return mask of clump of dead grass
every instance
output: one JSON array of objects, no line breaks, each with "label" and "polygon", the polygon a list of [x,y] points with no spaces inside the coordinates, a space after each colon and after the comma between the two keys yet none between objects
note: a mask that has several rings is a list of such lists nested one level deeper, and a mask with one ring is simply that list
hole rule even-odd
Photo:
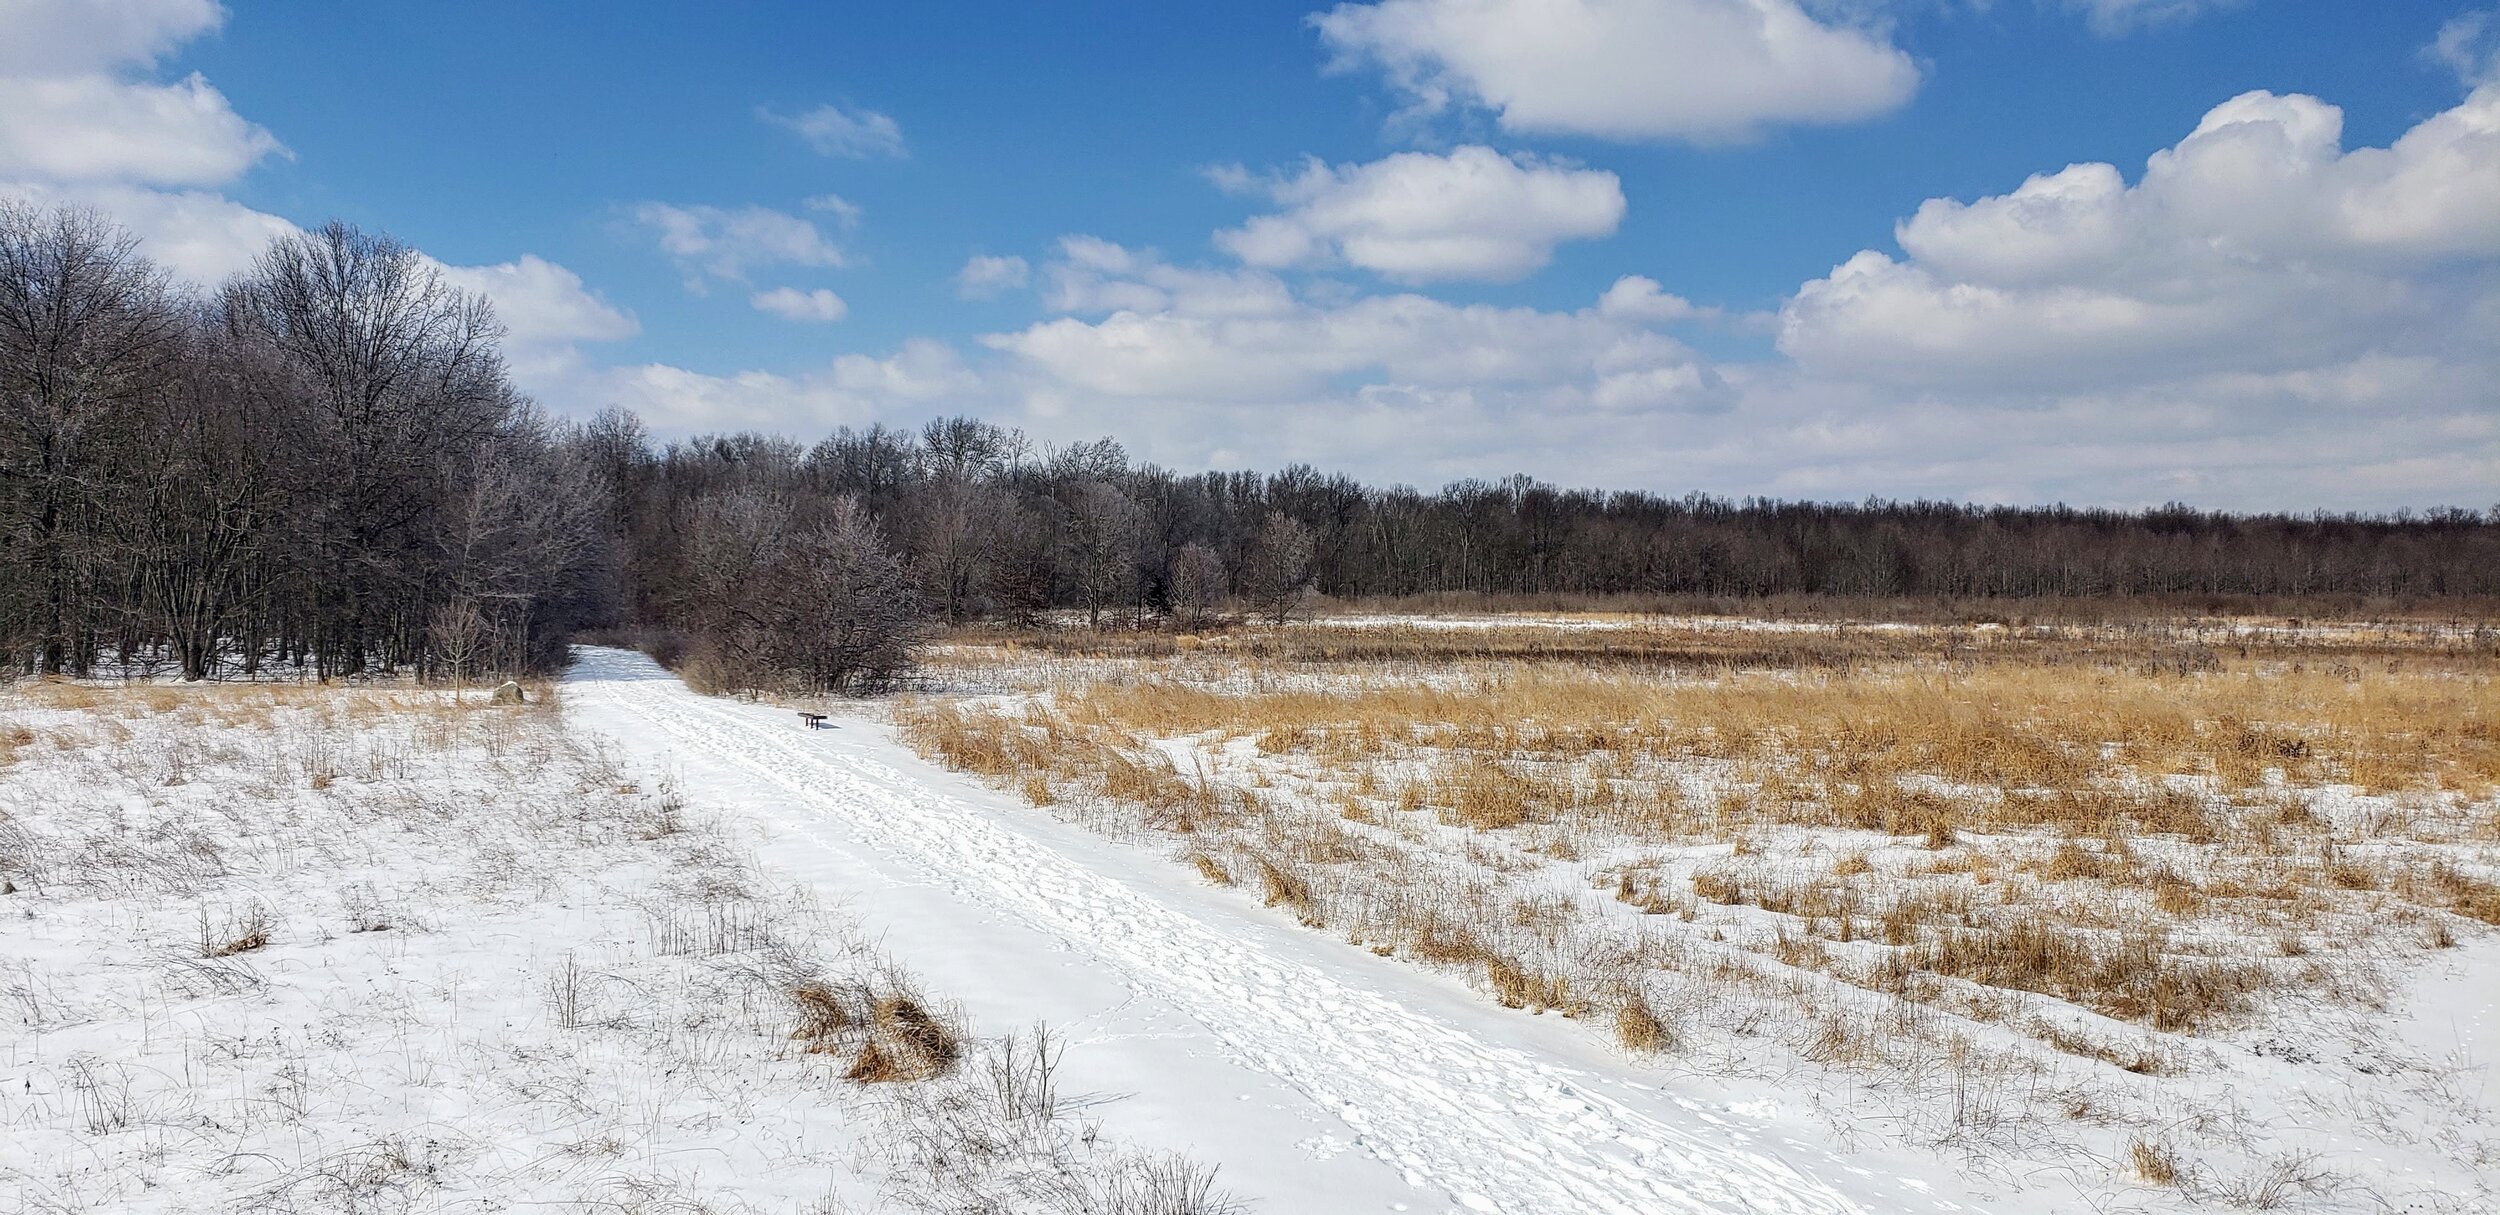
[{"label": "clump of dead grass", "polygon": [[2172,1148],[2161,1141],[2138,1137],[2131,1140],[2128,1148],[2129,1162],[2136,1176],[2149,1183],[2160,1186],[2176,1185],[2180,1178],[2180,1167]]},{"label": "clump of dead grass", "polygon": [[2047,994],[2121,1020],[2141,1021],[2160,1031],[2183,1031],[2248,1011],[2252,994],[2268,983],[2262,966],[2177,954],[2159,931],[2128,932],[2112,938],[2023,921],[1976,929],[1944,931],[1924,945],[1886,959],[1882,977],[1909,990],[1909,976],[1920,973],[1963,979],[1998,988]]},{"label": "clump of dead grass", "polygon": [[958,1028],[928,1010],[920,1000],[906,993],[889,993],[877,998],[869,1007],[864,1038],[843,1078],[858,1083],[892,1083],[927,1080],[949,1073],[963,1054],[963,1035]]},{"label": "clump of dead grass", "polygon": [[276,928],[275,917],[265,905],[254,904],[238,913],[230,913],[217,919],[214,924],[204,908],[199,917],[199,953],[204,958],[225,958],[262,949],[270,944]]},{"label": "clump of dead grass", "polygon": [[1676,1049],[1678,1038],[1672,1025],[1638,992],[1623,994],[1613,1003],[1612,1026],[1618,1044],[1635,1053],[1649,1055],[1670,1053]]}]

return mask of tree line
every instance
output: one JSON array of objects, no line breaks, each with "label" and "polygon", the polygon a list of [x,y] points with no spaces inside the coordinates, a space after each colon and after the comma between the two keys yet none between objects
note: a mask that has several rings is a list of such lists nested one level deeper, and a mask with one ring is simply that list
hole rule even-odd
[{"label": "tree line", "polygon": [[652,444],[629,415],[598,419],[628,536],[627,597],[650,619],[667,619],[715,526],[706,515],[741,498],[850,503],[875,523],[934,617],[945,622],[1040,619],[1046,612],[1077,612],[1089,623],[1204,625],[1227,603],[1247,615],[1288,615],[1307,593],[1350,599],[1466,594],[1488,597],[1693,596],[1741,603],[1778,596],[1979,601],[2118,598],[2257,601],[2338,598],[2412,604],[2500,595],[2500,508],[2392,514],[2235,515],[2174,505],[2144,512],[1879,500],[1837,504],[1561,489],[1526,477],[1454,483],[1436,492],[1374,487],[1314,469],[1183,474],[1130,460],[1113,440],[1039,447],[1017,431],[969,418],[942,418],[915,430],[843,429],[813,445],[751,433]]},{"label": "tree line", "polygon": [[91,212],[0,203],[0,640],[12,671],[75,674],[137,662],[195,677],[282,667],[322,677],[382,673],[463,676],[548,666],[583,629],[630,626],[667,639],[722,682],[868,690],[892,682],[932,626],[1077,618],[1097,626],[1205,628],[1238,615],[1288,619],[1313,597],[1701,596],[1733,603],[1783,596],[1974,601],[2117,598],[2457,600],[2500,595],[2500,511],[2307,515],[1977,506],[1920,500],[1833,504],[1563,489],[1521,476],[1433,490],[1370,486],[1312,468],[1183,474],[1134,460],[1112,439],[1053,446],[974,417],[941,417],[915,429],[842,429],[812,444],[754,432],[657,441],[634,416],[613,409],[578,424],[548,417],[511,386],[492,309],[406,245],[341,224],[275,240],[248,271],[209,290],[178,285],[126,234]]},{"label": "tree line", "polygon": [[0,639],[18,671],[73,675],[129,663],[166,664],[189,678],[282,665],[322,677],[411,670],[427,675],[544,664],[573,626],[613,614],[614,535],[600,482],[565,439],[566,430],[513,390],[497,350],[501,329],[484,301],[448,286],[435,266],[403,244],[340,224],[274,241],[247,272],[209,291],[183,286],[141,254],[136,240],[93,212],[0,203]]}]

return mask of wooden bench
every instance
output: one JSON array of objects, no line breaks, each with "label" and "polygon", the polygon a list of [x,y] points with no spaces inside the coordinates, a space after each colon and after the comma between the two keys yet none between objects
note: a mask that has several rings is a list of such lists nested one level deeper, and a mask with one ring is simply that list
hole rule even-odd
[{"label": "wooden bench", "polygon": [[809,729],[826,729],[826,714],[803,711],[798,711],[805,727]]}]

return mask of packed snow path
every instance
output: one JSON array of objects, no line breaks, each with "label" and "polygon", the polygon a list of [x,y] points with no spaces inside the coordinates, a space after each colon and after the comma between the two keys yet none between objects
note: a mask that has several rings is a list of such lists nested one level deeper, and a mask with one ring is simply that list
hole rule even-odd
[{"label": "packed snow path", "polygon": [[[841,848],[828,836],[846,833],[874,844],[880,865],[908,864],[926,882],[1046,933],[1060,946],[1200,1025],[1236,1063],[1274,1077],[1338,1119],[1359,1148],[1398,1168],[1407,1184],[1471,1210],[1530,1215],[1572,1212],[1812,1213],[1957,1207],[1921,1182],[1886,1179],[1791,1139],[1785,1146],[1875,1205],[1864,1205],[1773,1153],[1775,1144],[1689,1104],[1661,1100],[1648,1112],[1596,1090],[1584,1074],[1416,1009],[1350,975],[1331,973],[1154,892],[1142,891],[1036,836],[1001,826],[963,800],[876,759],[846,752],[784,711],[695,695],[646,657],[627,651],[581,648],[566,694],[573,711],[628,742],[666,740],[691,793],[719,785],[713,774],[781,793],[746,809],[766,820],[768,865],[783,848]],[[1205,1159],[1230,1164],[1221,1139],[1196,1143]],[[1227,1171],[1257,1197],[1256,1172]]]}]

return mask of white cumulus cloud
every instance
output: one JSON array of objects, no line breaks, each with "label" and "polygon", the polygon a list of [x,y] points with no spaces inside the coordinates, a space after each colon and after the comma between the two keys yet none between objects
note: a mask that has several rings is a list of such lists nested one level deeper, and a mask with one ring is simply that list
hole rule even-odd
[{"label": "white cumulus cloud", "polygon": [[705,278],[744,282],[749,270],[785,265],[836,269],[848,263],[846,253],[813,222],[800,216],[760,206],[729,208],[706,205],[684,206],[648,201],[631,208],[631,219],[651,233],[660,249],[681,268],[691,290],[703,291]]},{"label": "white cumulus cloud", "polygon": [[2343,148],[2341,111],[2313,97],[2250,92],[2213,107],[2178,144],[2154,153],[2132,185],[2115,166],[2090,162],[2036,175],[2002,196],[1930,200],[1895,229],[1900,254],[1864,250],[1796,292],[1780,315],[1779,349],[1796,360],[1776,398],[1822,415],[1813,430],[1792,435],[1793,485],[1824,494],[1867,479],[1993,500],[2070,500],[2141,506],[2171,498],[2249,509],[2368,508],[2484,501],[2500,467],[2500,263],[2500,87],[2485,87],[2382,147]]},{"label": "white cumulus cloud", "polygon": [[2430,44],[2422,49],[2426,57],[2449,68],[2469,86],[2500,82],[2500,9],[2468,11],[2444,22]]},{"label": "white cumulus cloud", "polygon": [[2011,193],[1968,202],[1931,199],[1895,232],[1904,258],[1869,249],[1804,286],[1783,312],[1779,348],[1813,368],[1893,382],[2094,387],[2224,371],[2272,372],[2460,338],[2492,295],[2500,246],[2500,87],[2487,87],[2417,125],[2387,148],[2341,149],[2341,111],[2313,97],[2250,92],[2215,106],[2183,141],[2152,156],[2133,186],[2108,164],[2084,164],[2033,177]]},{"label": "white cumulus cloud", "polygon": [[118,185],[77,184],[65,186],[23,182],[0,182],[0,194],[20,198],[41,206],[82,206],[104,213],[142,240],[144,252],[177,276],[197,285],[212,285],[247,269],[272,239],[299,231],[296,225],[280,217],[250,208],[208,191],[170,191]]},{"label": "white cumulus cloud", "polygon": [[0,0],[0,58],[0,75],[56,75],[92,72],[127,63],[150,63],[185,42],[219,27],[224,13],[216,0]]},{"label": "white cumulus cloud", "polygon": [[1220,403],[1328,398],[1343,376],[1379,377],[1403,387],[1586,401],[1606,377],[1630,374],[1664,390],[1642,399],[1644,409],[1710,408],[1715,381],[1689,349],[1636,319],[1595,306],[1574,312],[1454,304],[1405,292],[1332,303],[1305,301],[1268,273],[1178,268],[1155,256],[1086,237],[1065,241],[1055,303],[1079,313],[1109,311],[1097,320],[1071,314],[984,339],[986,344],[1017,358],[1054,388],[1121,398]]},{"label": "white cumulus cloud", "polygon": [[2082,11],[2092,29],[2103,36],[2116,36],[2149,26],[2187,19],[2209,11],[2237,6],[2242,0],[2066,0],[2067,7]]},{"label": "white cumulus cloud", "polygon": [[1484,146],[1465,146],[1444,155],[1410,151],[1365,164],[1332,166],[1313,160],[1298,174],[1264,182],[1226,173],[1218,179],[1264,193],[1285,209],[1216,234],[1216,243],[1250,265],[1269,268],[1349,264],[1403,282],[1517,279],[1547,264],[1559,242],[1610,236],[1623,219],[1626,202],[1615,174],[1524,156],[1508,156]]},{"label": "white cumulus cloud", "polygon": [[791,131],[819,154],[837,158],[864,159],[877,156],[898,157],[906,154],[905,140],[898,123],[888,115],[876,111],[827,103],[792,115],[768,109],[758,111],[763,120]]},{"label": "white cumulus cloud", "polygon": [[756,309],[789,321],[805,323],[831,323],[844,319],[848,313],[848,305],[839,295],[828,289],[801,290],[789,286],[756,293],[750,297],[750,303]]},{"label": "white cumulus cloud", "polygon": [[1600,314],[1657,323],[1676,322],[1717,315],[1717,310],[1698,307],[1683,297],[1668,292],[1654,279],[1638,275],[1621,277],[1603,293],[1597,303]]},{"label": "white cumulus cloud", "polygon": [[172,84],[133,83],[98,75],[59,77],[0,77],[0,175],[65,182],[88,181],[177,185],[217,185],[231,180],[265,157],[283,149],[272,134],[238,116],[218,91],[196,73]]},{"label": "white cumulus cloud", "polygon": [[1465,104],[1491,109],[1506,130],[1623,139],[1743,140],[1774,125],[1857,121],[1890,112],[1911,97],[1920,77],[1909,57],[1876,32],[1820,21],[1791,0],[1382,0],[1373,4],[1343,3],[1312,18],[1340,69],[1375,64],[1420,114]]},{"label": "white cumulus cloud", "polygon": [[205,0],[0,0],[0,182],[211,186],[233,180],[262,159],[285,151],[273,135],[236,114],[223,94],[196,73],[166,84],[144,78],[146,68],[180,43],[218,26],[223,11]]},{"label": "white cumulus cloud", "polygon": [[969,299],[992,299],[1008,291],[1024,287],[1030,279],[1030,266],[1024,258],[1016,256],[973,255],[954,276],[959,296]]},{"label": "white cumulus cloud", "polygon": [[488,299],[506,330],[501,350],[516,381],[528,389],[558,383],[577,372],[584,362],[579,346],[583,343],[622,341],[640,333],[639,321],[590,290],[576,272],[530,253],[512,261],[484,266],[465,267],[436,264],[446,283]]},{"label": "white cumulus cloud", "polygon": [[580,407],[614,404],[633,410],[660,431],[680,434],[732,430],[758,430],[788,434],[821,433],[834,427],[977,407],[981,383],[951,346],[930,339],[911,339],[886,358],[849,353],[816,370],[794,375],[757,371],[712,375],[661,363],[611,368],[587,377],[569,392]]},{"label": "white cumulus cloud", "polygon": [[182,278],[206,285],[245,268],[271,238],[295,231],[294,225],[201,188],[229,182],[269,155],[284,153],[274,136],[236,114],[222,94],[196,73],[169,84],[143,79],[147,69],[185,41],[218,28],[224,13],[212,0],[0,0],[0,194],[48,206],[83,206],[108,214],[143,239],[147,252]]}]

